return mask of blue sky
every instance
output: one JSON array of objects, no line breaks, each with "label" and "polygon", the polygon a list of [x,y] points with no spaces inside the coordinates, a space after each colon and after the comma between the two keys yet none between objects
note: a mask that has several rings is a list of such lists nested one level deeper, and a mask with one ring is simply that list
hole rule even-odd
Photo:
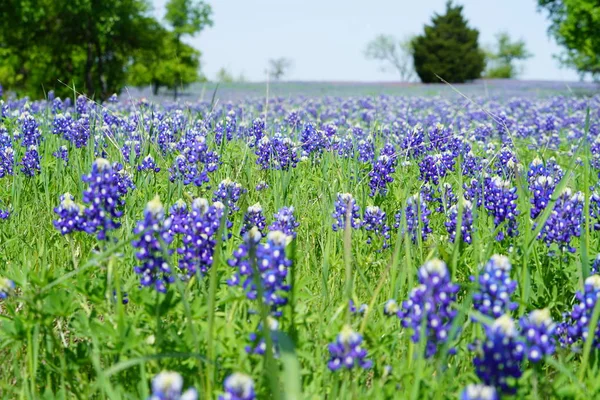
[{"label": "blue sky", "polygon": [[[364,59],[363,51],[367,43],[378,34],[383,33],[401,37],[421,33],[423,25],[429,22],[434,12],[443,12],[447,0],[208,0],[213,8],[214,27],[205,30],[187,41],[202,51],[203,73],[212,80],[222,66],[235,75],[243,74],[248,81],[265,80],[264,71],[270,58],[285,57],[292,59],[294,64],[286,79],[308,81],[392,81],[397,79],[393,73],[381,72],[377,62]],[[578,80],[575,71],[560,68],[558,62],[551,57],[561,50],[547,35],[548,22],[544,14],[536,12],[536,0],[460,0],[454,1],[464,5],[464,12],[471,26],[480,30],[480,46],[493,45],[496,32],[507,31],[514,38],[524,38],[533,57],[524,63],[523,79],[558,80]],[[162,17],[166,0],[153,0],[155,15]]]}]

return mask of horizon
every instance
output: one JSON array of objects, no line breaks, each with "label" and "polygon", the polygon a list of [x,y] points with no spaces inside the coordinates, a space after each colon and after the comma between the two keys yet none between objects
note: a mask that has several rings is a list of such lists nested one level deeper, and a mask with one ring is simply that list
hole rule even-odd
[{"label": "horizon", "polygon": [[[327,2],[290,0],[284,5],[276,0],[258,0],[252,3],[223,0],[212,4],[214,26],[207,28],[198,35],[184,40],[202,52],[201,70],[208,80],[214,80],[219,69],[224,68],[236,78],[242,75],[247,82],[266,82],[264,71],[270,58],[286,57],[292,60],[293,66],[283,80],[291,82],[400,82],[395,74],[382,72],[378,62],[365,59],[363,52],[366,44],[378,34],[391,34],[399,38],[421,33],[424,25],[429,23],[434,13],[443,12],[446,0],[433,0],[417,4],[406,1],[373,0],[367,8],[361,1],[331,0]],[[531,0],[465,0],[455,2],[462,5],[464,14],[470,26],[480,31],[479,45],[483,48],[493,45],[495,34],[506,30],[513,39],[524,39],[533,57],[521,63],[525,70],[517,79],[529,81],[574,82],[581,81],[575,70],[563,68],[553,56],[562,50],[546,33],[550,23],[544,14],[537,11],[536,1]],[[152,0],[153,14],[162,21],[166,0]]]}]

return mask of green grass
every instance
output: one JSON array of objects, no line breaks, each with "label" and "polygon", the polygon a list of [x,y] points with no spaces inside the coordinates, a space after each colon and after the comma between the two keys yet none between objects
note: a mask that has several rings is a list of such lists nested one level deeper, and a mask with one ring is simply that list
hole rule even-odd
[{"label": "green grass", "polygon": [[[18,173],[0,180],[0,207],[14,210],[9,220],[0,221],[0,275],[15,281],[16,291],[0,304],[0,398],[50,398],[138,399],[150,396],[149,380],[161,370],[176,370],[184,376],[185,387],[195,386],[203,398],[215,398],[222,390],[223,379],[236,370],[253,376],[259,398],[313,399],[322,398],[456,398],[466,384],[478,382],[472,364],[473,354],[466,346],[484,333],[468,318],[472,315],[471,296],[476,287],[468,280],[493,253],[508,254],[513,265],[513,277],[520,283],[515,298],[521,304],[515,318],[537,308],[549,308],[556,321],[569,309],[575,292],[580,289],[599,244],[587,217],[577,252],[548,256],[548,248],[535,238],[550,210],[541,216],[535,231],[529,217],[529,196],[525,180],[518,181],[520,236],[497,243],[493,222],[483,208],[475,210],[473,245],[449,243],[443,213],[432,214],[432,236],[415,244],[393,228],[390,248],[379,252],[379,243],[367,245],[364,231],[332,232],[331,217],[337,192],[352,192],[363,209],[373,203],[386,211],[391,225],[393,216],[420,187],[418,164],[398,166],[387,197],[368,197],[368,165],[330,153],[304,161],[289,171],[259,171],[253,152],[240,140],[210,146],[221,155],[222,164],[211,177],[212,186],[229,177],[249,189],[239,202],[241,210],[259,201],[269,222],[280,207],[293,205],[299,225],[297,238],[287,249],[292,261],[290,302],[280,319],[279,358],[251,356],[244,351],[248,336],[265,318],[239,287],[230,287],[224,282],[234,271],[225,263],[241,240],[238,234],[243,215],[240,211],[233,218],[233,239],[218,244],[213,266],[208,275],[171,285],[166,295],[149,288],[138,289],[138,278],[133,270],[136,261],[131,242],[136,221],[142,218],[145,204],[157,194],[168,208],[179,198],[212,197],[212,190],[168,182],[168,171],[174,156],[163,156],[155,144],[144,139],[142,154],[152,154],[163,170],[154,177],[131,169],[137,189],[127,196],[121,228],[113,232],[115,242],[101,242],[82,232],[63,237],[52,225],[59,196],[68,191],[79,200],[85,188],[80,176],[89,172],[94,159],[93,146],[80,149],[70,147],[70,165],[64,168],[51,154],[65,141],[51,134],[51,116],[37,115],[45,139],[41,147],[42,173],[31,179]],[[383,317],[382,308],[387,299],[404,300],[416,282],[416,269],[434,256],[445,260],[461,287],[455,331],[461,334],[451,344],[458,352],[450,356],[448,345],[433,359],[424,359],[424,342],[412,343],[410,330],[402,328],[398,319]],[[526,364],[517,399],[594,398],[600,394],[598,354],[587,340],[580,355],[563,348],[536,368]],[[347,322],[363,334],[374,369],[332,372],[327,369],[328,345]],[[597,175],[589,170],[589,148],[582,146],[579,153],[586,167],[578,167],[566,153],[566,139],[561,150],[544,152],[544,157],[556,156],[566,173],[556,192],[567,185],[588,195]],[[526,167],[537,154],[520,141],[516,146],[520,163]],[[106,141],[109,161],[123,161],[116,145],[122,145],[122,137]],[[363,318],[347,312],[348,298],[370,306]],[[454,174],[443,179],[459,193],[463,178]],[[11,117],[3,122],[9,133],[18,128],[18,122]],[[263,179],[271,188],[260,193],[253,189]],[[201,117],[186,109],[186,116],[193,120]],[[130,300],[126,306],[120,300],[126,291]],[[383,145],[382,136],[375,132],[379,149]],[[24,151],[15,144],[17,160]],[[596,306],[593,323],[598,320],[600,308]],[[94,123],[92,133],[101,133]]]}]

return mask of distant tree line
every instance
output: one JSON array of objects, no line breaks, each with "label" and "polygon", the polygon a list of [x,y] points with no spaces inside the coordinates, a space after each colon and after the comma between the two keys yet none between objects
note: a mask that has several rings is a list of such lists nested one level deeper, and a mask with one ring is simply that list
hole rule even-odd
[{"label": "distant tree line", "polygon": [[[479,31],[470,27],[463,15],[463,7],[448,0],[444,14],[435,14],[430,23],[424,27],[423,33],[412,38],[400,40],[390,35],[380,35],[368,43],[364,54],[368,58],[382,62],[385,69],[393,69],[402,81],[410,81],[415,74],[424,83],[446,82],[460,83],[484,77],[491,78],[514,78],[523,72],[519,62],[532,56],[523,40],[513,41],[507,32],[498,33],[494,47],[484,50],[478,45]],[[538,0],[539,9],[547,11],[551,23],[549,32],[565,50],[557,56],[562,65],[576,69],[582,77],[590,76],[595,79],[600,79],[600,0]]]},{"label": "distant tree line", "polygon": [[163,86],[173,90],[199,79],[200,52],[181,41],[186,36],[193,36],[212,23],[210,6],[201,0],[169,0],[164,25],[150,15],[150,7],[146,0],[1,0],[0,8],[0,80],[5,88],[34,97],[41,97],[43,93],[53,89],[60,96],[73,95],[73,89],[99,99],[104,99],[119,91],[127,84],[139,86],[151,85],[156,93]]}]

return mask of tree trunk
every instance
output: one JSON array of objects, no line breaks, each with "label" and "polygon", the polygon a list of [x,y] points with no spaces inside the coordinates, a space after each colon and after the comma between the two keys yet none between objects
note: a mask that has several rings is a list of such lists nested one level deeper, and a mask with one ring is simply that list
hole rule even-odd
[{"label": "tree trunk", "polygon": [[[177,71],[175,75],[174,94],[174,101],[177,101],[178,91],[178,86],[180,78],[179,79],[179,74]],[[180,36],[181,35],[177,34],[176,39],[176,57],[179,58],[180,48]]]},{"label": "tree trunk", "polygon": [[156,81],[152,83],[152,87],[153,95],[156,96],[158,95],[160,86],[159,85]]}]

